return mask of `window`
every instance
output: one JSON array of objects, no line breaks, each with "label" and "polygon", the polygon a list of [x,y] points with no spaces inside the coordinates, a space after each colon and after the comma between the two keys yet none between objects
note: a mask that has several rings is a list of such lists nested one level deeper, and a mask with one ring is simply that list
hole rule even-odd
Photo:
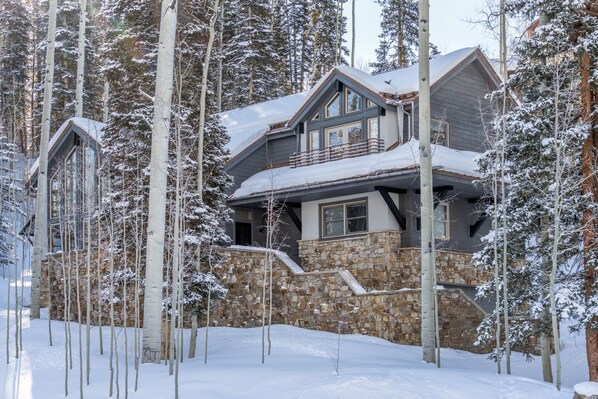
[{"label": "window", "polygon": [[379,137],[378,118],[376,117],[374,118],[369,118],[367,121],[367,127],[368,139],[378,139]]},{"label": "window", "polygon": [[56,218],[60,216],[60,210],[59,212],[60,202],[60,194],[61,196],[60,189],[61,185],[60,182],[61,176],[58,170],[51,178],[50,187],[50,218]]},{"label": "window", "polygon": [[441,202],[434,210],[434,230],[435,238],[440,239],[448,240],[450,237],[449,209],[449,205],[445,202]]},{"label": "window", "polygon": [[362,233],[367,232],[367,200],[353,202],[322,206],[322,212],[321,216],[322,224],[322,237],[335,237]]},{"label": "window", "polygon": [[320,149],[319,130],[313,130],[309,132],[309,145],[311,150]]},{"label": "window", "polygon": [[366,107],[368,108],[372,108],[376,106],[376,104],[372,101],[368,99],[366,102]]},{"label": "window", "polygon": [[449,146],[449,126],[448,122],[437,120],[431,119],[431,143],[445,146]]},{"label": "window", "polygon": [[350,113],[358,111],[361,109],[361,100],[360,95],[348,89],[347,88],[345,92],[346,98],[346,106],[345,111],[346,113]]},{"label": "window", "polygon": [[96,183],[95,181],[96,165],[95,151],[91,148],[85,144],[83,153],[84,161],[84,175],[85,205],[87,211],[91,213],[95,210],[96,200],[95,195]]},{"label": "window", "polygon": [[319,113],[317,113],[312,117],[311,121],[312,120],[314,121],[319,120]]},{"label": "window", "polygon": [[340,97],[338,93],[332,98],[332,99],[325,107],[325,114],[326,118],[328,118],[340,115]]},{"label": "window", "polygon": [[354,143],[360,141],[362,138],[362,126],[360,122],[356,122],[358,123],[353,123],[344,125],[334,126],[326,129],[325,132],[326,146],[336,146],[348,143]]},{"label": "window", "polygon": [[65,163],[65,182],[66,180],[65,189],[65,214],[73,214],[77,205],[77,179],[81,177],[78,172],[78,152],[79,148],[75,147],[71,153],[67,157]]}]

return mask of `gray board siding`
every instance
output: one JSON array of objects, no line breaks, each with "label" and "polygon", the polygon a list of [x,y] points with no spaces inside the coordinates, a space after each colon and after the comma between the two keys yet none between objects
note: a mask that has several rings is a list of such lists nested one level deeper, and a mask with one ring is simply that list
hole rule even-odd
[{"label": "gray board siding", "polygon": [[[487,143],[482,126],[481,109],[488,113],[490,104],[485,98],[487,94],[493,91],[496,87],[478,61],[474,61],[458,73],[439,85],[431,95],[431,118],[443,120],[449,123],[449,146],[453,149],[481,152],[486,149]],[[418,107],[416,102],[414,113],[415,121],[415,136],[418,137]]]},{"label": "gray board siding", "polygon": [[[450,212],[450,240],[436,240],[436,247],[440,249],[471,253],[475,252],[481,249],[482,244],[480,239],[489,232],[490,221],[486,220],[474,237],[470,237],[470,226],[476,222],[480,214],[480,205],[473,204],[469,203],[467,198],[461,197],[451,197],[450,192],[446,200],[449,204]],[[414,190],[409,190],[406,194],[400,195],[399,204],[399,209],[406,218],[407,229],[402,233],[401,242],[402,247],[420,247],[420,230],[417,229],[417,220],[419,217],[419,194],[416,194]]]},{"label": "gray board siding", "polygon": [[233,185],[229,191],[232,194],[241,184],[245,180],[255,174],[263,170],[267,164],[266,143],[262,140],[257,146],[257,148],[249,154],[233,164],[225,168],[226,172],[233,177]]},{"label": "gray board siding", "polygon": [[267,138],[267,160],[268,164],[278,165],[289,162],[289,155],[295,152],[297,148],[297,141],[296,136],[293,134],[285,137],[273,138]]}]

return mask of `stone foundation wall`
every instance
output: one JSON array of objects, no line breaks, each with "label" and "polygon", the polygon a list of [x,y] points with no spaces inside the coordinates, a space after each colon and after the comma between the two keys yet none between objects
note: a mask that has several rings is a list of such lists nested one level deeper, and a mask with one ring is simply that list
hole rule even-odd
[{"label": "stone foundation wall", "polygon": [[350,271],[359,283],[371,290],[390,290],[403,288],[398,278],[399,271],[397,267],[401,241],[401,231],[386,231],[388,232],[368,233],[367,235],[336,240],[309,240],[299,241],[299,256],[301,260],[301,267],[306,271],[316,271],[343,269]]},{"label": "stone foundation wall", "polygon": [[[341,332],[364,334],[380,337],[396,343],[420,345],[420,291],[414,288],[417,280],[413,280],[413,287],[404,287],[400,290],[369,292],[354,277],[352,272],[368,277],[370,282],[381,282],[377,287],[385,288],[381,281],[388,276],[398,280],[406,272],[396,268],[383,269],[388,265],[380,258],[371,261],[371,268],[360,268],[356,258],[362,259],[363,253],[352,252],[352,257],[343,258],[354,262],[353,271],[336,266],[331,270],[303,270],[282,254],[276,255],[273,267],[273,323],[287,324],[317,330],[336,332],[341,322]],[[230,248],[222,250],[230,254],[228,261],[215,272],[220,276],[222,284],[229,290],[225,299],[218,302],[212,310],[213,325],[240,327],[256,327],[262,324],[262,295],[265,252],[253,249]],[[43,267],[42,290],[46,303],[48,298],[48,282],[50,283],[52,304],[50,313],[54,319],[63,319],[65,312],[65,290],[70,299],[70,320],[78,321],[77,286],[81,300],[81,321],[85,323],[87,283],[87,270],[84,253],[69,258],[70,267],[63,267],[61,256],[50,257]],[[439,309],[442,346],[477,352],[485,352],[488,350],[473,345],[477,335],[475,331],[485,314],[481,308],[459,289],[439,290]],[[109,323],[109,300],[100,294],[105,284],[98,278],[97,254],[93,255],[91,273],[91,323],[97,325],[101,316],[103,326]],[[122,283],[114,294],[119,300],[114,305],[115,325],[122,325],[124,320]],[[133,290],[130,284],[127,289],[127,325],[133,325],[135,308]],[[383,249],[390,252],[392,236],[388,235],[369,238],[371,245],[374,239],[384,242]],[[109,275],[107,262],[100,262],[100,276]],[[143,294],[139,293],[139,314],[142,319]],[[369,253],[373,257],[377,250],[373,248]],[[413,269],[419,263],[413,259]],[[446,260],[452,265],[457,261]]]},{"label": "stone foundation wall", "polygon": [[[359,283],[369,290],[396,290],[406,288],[416,288],[420,286],[420,277],[421,261],[419,248],[401,248],[401,233],[397,231],[388,231],[369,234],[362,236],[338,240],[307,240],[299,242],[299,255],[301,259],[301,267],[306,271],[345,269],[352,273]],[[439,282],[469,285],[479,285],[491,279],[491,275],[486,271],[481,270],[472,266],[472,254],[439,250],[436,253],[436,268]]]},{"label": "stone foundation wall", "polygon": [[[41,293],[41,306],[46,307],[50,304],[50,313],[52,318],[58,320],[65,320],[65,306],[70,305],[70,321],[79,321],[79,306],[81,310],[81,321],[86,324],[87,304],[87,274],[86,251],[77,253],[73,252],[63,259],[61,255],[49,255],[47,260],[42,264]],[[100,268],[98,273],[98,252],[93,250],[90,271],[91,276],[90,283],[90,323],[94,325],[106,325],[110,323],[110,302],[108,293],[101,291],[107,289],[107,281],[103,281],[109,274],[108,262],[104,261],[100,262]],[[135,297],[134,284],[129,283],[125,290],[122,283],[115,283],[113,308],[115,324],[119,326],[123,325],[125,321],[128,326],[134,326],[135,310]],[[143,310],[143,292],[141,287],[139,295],[139,317],[142,324]],[[123,303],[127,303],[125,315]],[[47,291],[49,281],[51,290]],[[77,304],[77,297],[81,298]],[[51,298],[51,303],[47,300]]]},{"label": "stone foundation wall", "polygon": [[[343,332],[377,336],[397,343],[415,345],[420,345],[420,291],[416,289],[367,293],[347,271],[321,271],[305,272],[295,265],[288,266],[277,257],[273,267],[273,323],[281,323],[318,330],[336,332],[340,321]],[[262,295],[265,252],[235,249],[229,251],[231,255],[228,264],[220,271],[221,281],[229,290],[226,300],[219,302],[211,315],[215,323],[222,326],[247,327],[260,326],[262,321]],[[441,346],[484,353],[485,349],[473,345],[476,338],[476,329],[484,316],[484,311],[460,290],[439,290],[439,301],[441,340]]]}]

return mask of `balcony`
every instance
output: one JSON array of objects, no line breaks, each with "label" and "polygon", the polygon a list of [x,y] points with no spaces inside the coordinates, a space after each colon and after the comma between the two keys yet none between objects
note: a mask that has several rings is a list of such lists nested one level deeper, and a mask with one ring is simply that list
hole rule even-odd
[{"label": "balcony", "polygon": [[352,158],[372,154],[379,153],[384,151],[384,141],[379,138],[369,138],[371,139],[361,140],[356,142],[316,149],[298,153],[291,154],[289,158],[290,168],[313,165],[347,158]]}]

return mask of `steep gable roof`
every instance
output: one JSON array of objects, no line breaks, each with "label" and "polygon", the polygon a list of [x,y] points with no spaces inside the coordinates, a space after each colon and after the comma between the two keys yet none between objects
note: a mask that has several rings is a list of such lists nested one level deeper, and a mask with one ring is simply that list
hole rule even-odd
[{"label": "steep gable roof", "polygon": [[[65,121],[52,137],[48,145],[48,156],[51,157],[53,153],[57,150],[65,136],[70,132],[73,127],[77,128],[82,132],[87,135],[90,140],[100,145],[102,140],[102,132],[106,124],[91,119],[79,117],[73,117]],[[39,157],[33,164],[29,172],[29,179],[36,175],[39,167]]]},{"label": "steep gable roof", "polygon": [[[344,65],[339,65],[331,70],[319,80],[313,88],[309,90],[293,116],[289,119],[288,126],[294,126],[298,120],[324,87],[332,80],[341,76],[353,82],[357,85],[382,98],[398,99],[402,97],[416,96],[419,90],[419,65],[415,64],[408,67],[399,69],[376,75],[371,75],[363,71]],[[430,60],[430,83],[432,87],[446,78],[461,65],[466,65],[476,59],[480,61],[493,81],[498,83],[500,79],[480,49],[475,47],[457,50]]]}]

